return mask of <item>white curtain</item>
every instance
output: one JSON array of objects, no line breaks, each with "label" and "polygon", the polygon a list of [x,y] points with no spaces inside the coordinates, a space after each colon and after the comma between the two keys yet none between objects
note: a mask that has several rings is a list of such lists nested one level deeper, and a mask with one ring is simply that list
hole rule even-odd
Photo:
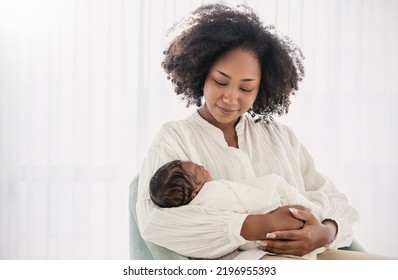
[{"label": "white curtain", "polygon": [[[163,122],[184,117],[195,108],[188,108],[176,97],[160,66],[163,50],[167,42],[166,33],[173,23],[201,4],[211,1],[160,0],[0,0],[0,259],[128,259],[128,185],[139,169],[149,143]],[[370,252],[398,257],[396,206],[398,195],[398,127],[394,109],[398,102],[398,85],[396,81],[398,58],[398,1],[392,0],[259,0],[255,1],[226,1],[233,3],[247,3],[257,11],[262,19],[296,41],[305,54],[306,77],[292,103],[290,114],[277,120],[290,125],[313,156],[319,169],[325,172],[340,188],[360,213],[361,220],[355,227],[356,237]]]}]

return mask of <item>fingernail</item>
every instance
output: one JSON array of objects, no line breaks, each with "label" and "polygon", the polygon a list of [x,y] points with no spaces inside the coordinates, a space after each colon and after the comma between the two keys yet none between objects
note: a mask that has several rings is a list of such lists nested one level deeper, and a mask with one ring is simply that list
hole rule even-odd
[{"label": "fingernail", "polygon": [[274,233],[267,233],[266,236],[266,238],[272,239],[276,237],[276,234]]},{"label": "fingernail", "polygon": [[291,211],[290,212],[294,213],[298,213],[298,210],[294,208],[287,208]]},{"label": "fingernail", "polygon": [[260,245],[265,247],[269,244],[265,241],[262,241],[261,240]]}]

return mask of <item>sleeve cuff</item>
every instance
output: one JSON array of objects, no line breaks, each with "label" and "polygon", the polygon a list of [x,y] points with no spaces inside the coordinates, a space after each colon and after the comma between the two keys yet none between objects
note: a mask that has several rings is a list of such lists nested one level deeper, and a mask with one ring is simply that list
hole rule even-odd
[{"label": "sleeve cuff", "polygon": [[336,240],[338,236],[339,232],[339,225],[337,221],[333,219],[327,218],[322,221],[322,222],[329,221],[333,222],[336,226],[336,232],[334,236],[331,241],[328,242],[324,247],[327,249],[332,248],[336,248],[333,244]]},{"label": "sleeve cuff", "polygon": [[248,240],[244,239],[241,235],[241,230],[244,222],[248,215],[249,214],[243,214],[236,213],[232,214],[228,228],[228,232],[230,239],[236,246],[240,246],[249,242]]}]

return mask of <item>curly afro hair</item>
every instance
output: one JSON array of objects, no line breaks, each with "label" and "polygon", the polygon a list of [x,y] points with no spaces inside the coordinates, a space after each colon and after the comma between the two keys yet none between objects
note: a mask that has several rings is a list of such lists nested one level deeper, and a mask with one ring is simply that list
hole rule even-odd
[{"label": "curly afro hair", "polygon": [[200,7],[193,12],[191,17],[185,19],[174,26],[171,31],[183,26],[184,31],[177,35],[164,52],[164,58],[162,66],[175,88],[175,92],[187,101],[187,107],[191,105],[202,106],[202,101],[204,81],[210,68],[219,55],[229,50],[240,47],[252,51],[260,61],[261,69],[261,82],[257,98],[249,112],[252,117],[268,120],[275,114],[281,115],[288,112],[290,101],[290,95],[295,93],[298,89],[298,83],[304,78],[304,70],[302,62],[304,58],[300,50],[289,38],[277,36],[274,26],[264,26],[252,9],[241,4],[235,9],[223,4],[207,4]]}]

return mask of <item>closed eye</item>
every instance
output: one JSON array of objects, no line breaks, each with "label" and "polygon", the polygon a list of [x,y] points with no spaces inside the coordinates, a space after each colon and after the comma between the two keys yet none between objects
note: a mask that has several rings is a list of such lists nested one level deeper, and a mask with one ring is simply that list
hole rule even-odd
[{"label": "closed eye", "polygon": [[253,90],[251,89],[240,88],[242,91],[246,92],[250,92]]},{"label": "closed eye", "polygon": [[228,84],[226,83],[224,83],[217,80],[214,80],[215,83],[219,85],[224,86]]}]

